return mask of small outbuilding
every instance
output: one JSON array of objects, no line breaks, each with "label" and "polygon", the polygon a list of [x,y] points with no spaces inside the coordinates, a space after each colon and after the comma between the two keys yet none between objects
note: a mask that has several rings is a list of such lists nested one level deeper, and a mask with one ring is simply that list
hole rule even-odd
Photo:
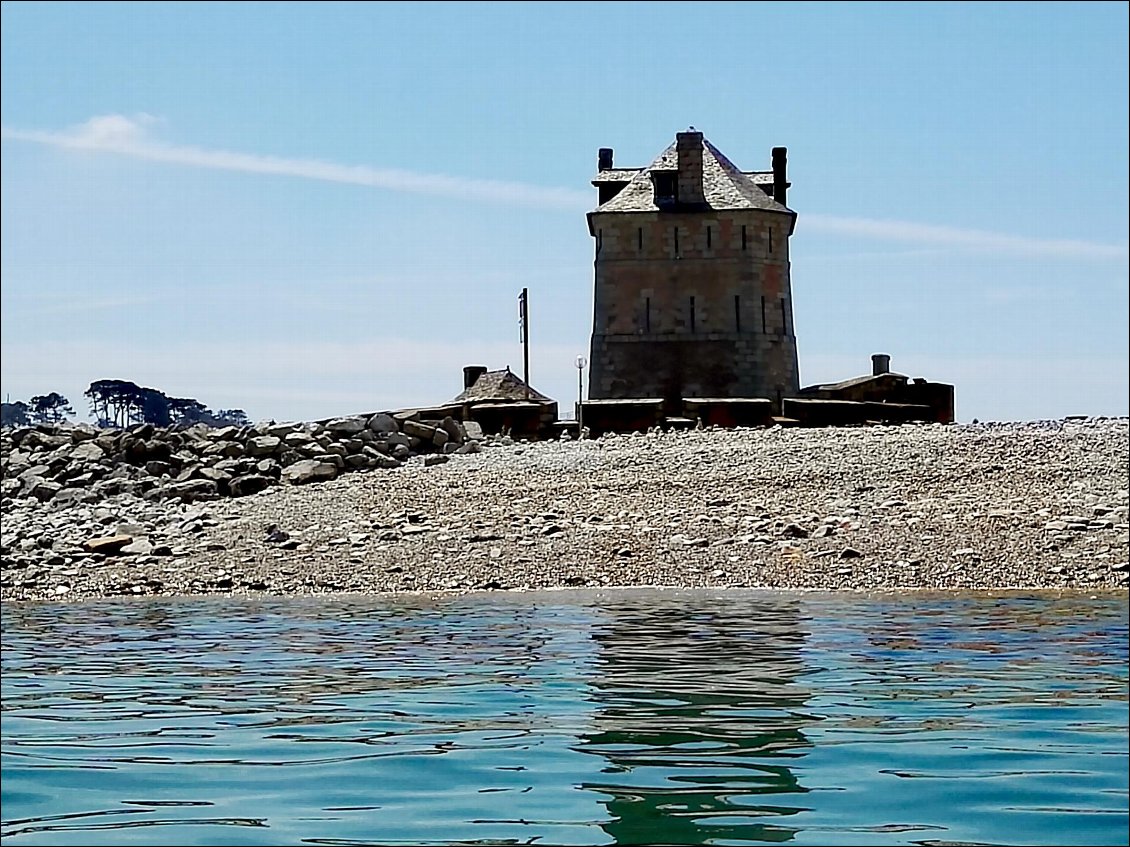
[{"label": "small outbuilding", "polygon": [[912,420],[950,423],[954,421],[954,386],[911,377],[890,371],[890,355],[876,353],[872,358],[872,373],[835,383],[810,386],[801,389],[796,400],[786,400],[784,414],[803,423],[830,425],[837,423],[856,423],[866,420],[901,422]]},{"label": "small outbuilding", "polygon": [[502,370],[490,371],[484,366],[466,366],[464,370],[464,390],[449,402],[461,406],[463,419],[476,421],[486,433],[508,432],[514,435],[536,436],[554,425],[558,415],[558,403],[530,387],[508,367]]}]

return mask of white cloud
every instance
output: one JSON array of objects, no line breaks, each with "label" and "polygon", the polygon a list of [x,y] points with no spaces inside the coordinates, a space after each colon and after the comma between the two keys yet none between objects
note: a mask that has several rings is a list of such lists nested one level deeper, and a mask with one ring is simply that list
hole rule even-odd
[{"label": "white cloud", "polygon": [[157,122],[153,116],[141,112],[132,118],[120,115],[97,116],[73,129],[70,134],[75,143],[88,145],[93,149],[102,148],[111,148],[117,145],[135,144],[143,140],[146,134],[146,126]]},{"label": "white cloud", "polygon": [[[208,149],[170,144],[151,138],[146,129],[159,120],[143,113],[132,117],[120,115],[96,116],[82,124],[60,132],[0,128],[0,137],[65,149],[118,154],[146,160],[211,169],[286,176],[364,186],[394,191],[473,199],[519,206],[579,212],[592,207],[592,192],[580,190],[383,168]],[[1128,246],[1066,239],[1043,239],[985,231],[903,221],[845,217],[808,213],[802,215],[802,226],[820,232],[840,233],[865,238],[1024,255],[1111,259],[1127,259]]]},{"label": "white cloud", "polygon": [[138,294],[125,294],[118,296],[90,296],[62,295],[27,297],[11,297],[6,290],[3,305],[5,310],[22,318],[39,315],[84,314],[95,311],[118,310],[143,306],[150,306],[165,300],[172,300],[174,295],[160,295],[152,293]]},{"label": "white cloud", "polygon": [[154,120],[149,116],[131,118],[119,115],[97,116],[64,132],[27,131],[1,128],[0,137],[65,149],[125,155],[141,159],[211,169],[286,176],[364,186],[404,192],[474,199],[528,207],[582,211],[591,205],[591,192],[495,180],[478,179],[356,165],[346,165],[309,159],[297,159],[173,145],[151,139],[144,128]]},{"label": "white cloud", "polygon": [[828,232],[886,240],[941,245],[952,248],[977,250],[1033,256],[1050,256],[1098,259],[1126,259],[1130,253],[1126,245],[1117,245],[1067,239],[1045,239],[1011,235],[987,231],[915,223],[906,221],[843,217],[807,213],[800,218],[802,225],[823,232]]}]

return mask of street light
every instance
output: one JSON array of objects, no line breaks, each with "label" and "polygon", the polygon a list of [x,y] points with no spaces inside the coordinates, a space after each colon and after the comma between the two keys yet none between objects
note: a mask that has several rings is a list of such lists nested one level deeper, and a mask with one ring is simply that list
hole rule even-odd
[{"label": "street light", "polygon": [[583,437],[583,392],[582,377],[584,368],[587,364],[587,360],[584,356],[578,355],[575,360],[575,365],[578,371],[578,403],[577,407],[578,429],[578,441]]}]

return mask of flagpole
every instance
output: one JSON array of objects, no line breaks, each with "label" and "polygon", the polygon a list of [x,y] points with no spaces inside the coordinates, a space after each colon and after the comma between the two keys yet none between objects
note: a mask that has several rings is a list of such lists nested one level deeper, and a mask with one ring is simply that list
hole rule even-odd
[{"label": "flagpole", "polygon": [[525,398],[528,403],[530,399],[529,358],[529,315],[528,288],[523,288],[520,299],[521,310],[523,352],[523,377],[525,384]]}]

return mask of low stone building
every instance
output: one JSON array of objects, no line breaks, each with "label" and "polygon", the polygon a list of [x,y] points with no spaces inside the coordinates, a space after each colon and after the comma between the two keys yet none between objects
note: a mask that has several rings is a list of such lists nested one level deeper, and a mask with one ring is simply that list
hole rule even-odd
[{"label": "low stone building", "polygon": [[614,168],[612,149],[600,149],[594,186],[598,189],[598,206],[588,214],[588,226],[595,243],[594,323],[591,342],[589,399],[661,398],[675,415],[684,397],[769,398],[779,411],[782,398],[794,396],[799,388],[796,339],[792,313],[789,246],[797,215],[786,206],[786,149],[773,148],[771,171],[742,171],[691,127],[646,167]]},{"label": "low stone building", "polygon": [[802,422],[823,425],[842,423],[859,423],[871,420],[898,422],[913,420],[952,423],[955,415],[954,386],[911,377],[890,371],[890,355],[876,353],[872,358],[872,373],[835,383],[810,386],[801,389],[797,398],[784,402],[784,415]]},{"label": "low stone building", "polygon": [[460,407],[462,420],[476,421],[486,433],[510,432],[515,435],[535,436],[552,427],[557,420],[558,407],[555,401],[532,388],[508,368],[489,372],[485,366],[466,366],[464,370],[464,390],[446,405]]}]

